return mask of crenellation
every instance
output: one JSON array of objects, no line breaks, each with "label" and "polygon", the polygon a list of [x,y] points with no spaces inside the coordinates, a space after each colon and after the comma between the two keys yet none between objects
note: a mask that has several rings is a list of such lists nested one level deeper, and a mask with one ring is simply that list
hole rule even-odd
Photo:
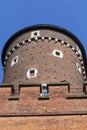
[{"label": "crenellation", "polygon": [[[73,34],[62,28],[54,26],[46,25],[34,25],[36,26],[29,27],[20,31],[11,37],[11,39],[6,43],[2,53],[2,64],[4,68],[4,73],[3,82],[0,86],[0,129],[5,130],[7,124],[9,130],[13,128],[19,130],[19,125],[23,130],[27,129],[32,130],[42,129],[48,130],[64,130],[66,129],[71,130],[72,128],[76,130],[81,129],[87,128],[85,123],[87,118],[87,67],[86,56],[84,48],[81,42]],[[1,127],[5,125],[5,129]],[[10,123],[8,122],[10,118]]]}]

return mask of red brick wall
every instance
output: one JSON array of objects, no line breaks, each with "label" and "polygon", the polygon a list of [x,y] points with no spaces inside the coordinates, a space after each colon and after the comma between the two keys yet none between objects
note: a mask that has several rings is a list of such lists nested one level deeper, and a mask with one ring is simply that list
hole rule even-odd
[{"label": "red brick wall", "polygon": [[[52,41],[46,40],[42,41],[41,39],[37,41],[33,41],[29,44],[22,46],[18,49],[8,58],[7,63],[5,68],[4,83],[11,83],[15,85],[16,86],[20,83],[44,83],[55,82],[59,82],[65,80],[71,83],[71,93],[76,92],[76,88],[78,88],[78,93],[81,92],[82,92],[82,86],[84,81],[83,78],[83,71],[81,70],[82,71],[81,75],[78,71],[76,67],[76,62],[77,62],[82,66],[78,57],[74,51],[69,47],[59,42],[55,42],[55,40],[50,40]],[[41,30],[41,36],[47,37],[48,36],[56,38],[58,38],[62,41],[63,40],[69,44],[73,47],[76,48],[75,42],[71,40],[71,39],[64,35],[63,34],[51,31],[45,31]],[[27,74],[28,69],[30,69],[31,68],[36,68],[38,71],[37,77],[35,78],[27,79],[26,72]],[[19,41],[18,42],[18,38],[10,47],[9,50],[11,50],[14,46],[14,45],[19,43],[20,39],[22,43],[22,41],[27,39],[30,38],[30,32],[19,37]],[[56,49],[62,51],[64,56],[63,57],[62,59],[57,57],[54,57],[53,54],[53,50]],[[19,62],[12,67],[11,66],[11,62],[14,57],[18,55],[19,57]]]},{"label": "red brick wall", "polygon": [[54,130],[52,129],[57,130],[87,130],[87,116],[57,116],[59,117],[55,116],[51,116],[47,117],[7,117],[9,118],[5,117],[6,118],[0,117],[0,129],[3,130],[39,130],[37,129],[42,130]]},{"label": "red brick wall", "polygon": [[[17,89],[19,92],[19,84],[37,83],[42,84],[47,83],[58,83],[64,80],[68,81],[70,84],[70,92],[68,91],[68,87],[64,85],[65,86],[49,86],[49,100],[39,100],[38,98],[40,95],[40,86],[26,87],[25,86],[21,88],[19,94],[18,92],[19,100],[9,100],[10,95],[14,96],[15,94],[11,92],[11,88],[0,88],[0,129],[3,130],[21,130],[39,130],[74,130],[86,130],[87,128],[87,123],[86,125],[87,119],[87,96],[84,92],[83,94],[84,72],[84,63],[81,63],[82,59],[83,61],[83,57],[81,54],[81,60],[80,58],[76,53],[77,44],[70,38],[62,33],[56,32],[52,30],[40,30],[41,38],[37,40],[34,39],[30,41],[32,42],[25,45],[21,46],[13,52],[11,54],[7,59],[5,67],[5,73],[3,83],[7,83],[12,84],[14,85],[14,89]],[[31,37],[30,36],[31,32],[28,32],[24,34],[15,39],[9,48],[8,47],[7,54],[14,47],[21,42],[25,41],[26,40]],[[27,70],[31,68],[36,68],[38,71],[37,77],[28,79],[26,76]],[[54,57],[53,54],[53,50],[56,49],[62,51],[64,56],[63,58]],[[78,97],[78,94],[82,94],[85,98],[79,97],[81,98],[67,99],[68,94],[76,94]],[[13,58],[18,55],[19,57],[18,63],[11,67],[11,62]],[[76,66],[76,62],[78,62],[81,67],[81,73],[78,71]],[[54,38],[54,39],[50,41],[48,37]],[[47,37],[44,41],[41,37]],[[58,40],[60,41],[55,41],[56,38],[60,39]],[[64,41],[64,44],[60,42]],[[72,49],[74,48],[75,50]]]},{"label": "red brick wall", "polygon": [[66,114],[64,115],[71,114],[78,114],[87,113],[87,99],[79,99],[67,99],[68,93],[68,91],[67,86],[63,86],[57,87],[53,86],[52,88],[50,85],[49,90],[49,100],[39,100],[38,98],[40,95],[40,87],[35,87],[21,88],[19,96],[19,100],[9,100],[9,96],[11,95],[10,90],[11,89],[0,89],[0,114],[1,116],[10,115],[53,115]]}]

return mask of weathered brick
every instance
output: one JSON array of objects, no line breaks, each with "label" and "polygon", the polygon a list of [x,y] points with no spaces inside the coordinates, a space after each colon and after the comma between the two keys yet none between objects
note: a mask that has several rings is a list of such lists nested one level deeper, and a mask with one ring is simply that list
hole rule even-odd
[{"label": "weathered brick", "polygon": [[[86,86],[86,65],[85,52],[79,40],[67,31],[59,28],[47,26],[39,27],[41,26],[34,28],[23,31],[23,30],[16,35],[15,35],[7,42],[2,54],[2,62],[5,62],[4,68],[4,77],[2,87],[0,84],[0,129],[3,130],[20,130],[18,129],[25,130],[54,130],[83,130],[87,130],[87,93],[86,95],[87,86],[84,90],[84,81]],[[37,68],[37,76],[32,78],[27,78],[27,71],[32,68]],[[45,98],[41,97],[41,86],[45,84],[48,88],[48,96]],[[31,39],[31,32],[40,29],[40,36],[39,38],[35,36],[36,38]],[[58,57],[54,56],[53,52],[55,49],[62,53],[63,58]],[[12,66],[12,60],[18,55],[18,62]],[[8,86],[8,88],[4,85],[8,85],[8,84],[13,85],[12,89]]]}]

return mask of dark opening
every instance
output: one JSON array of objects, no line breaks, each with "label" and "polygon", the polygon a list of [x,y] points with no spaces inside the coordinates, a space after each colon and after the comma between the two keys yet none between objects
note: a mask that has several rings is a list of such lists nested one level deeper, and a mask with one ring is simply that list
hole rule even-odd
[{"label": "dark opening", "polygon": [[59,56],[60,56],[60,52],[56,51],[55,54]]},{"label": "dark opening", "polygon": [[35,32],[34,34],[36,37],[37,33],[37,32]]},{"label": "dark opening", "polygon": [[14,61],[15,64],[17,62],[17,58],[15,58]]},{"label": "dark opening", "polygon": [[35,72],[35,70],[30,70],[30,76],[34,76]]}]

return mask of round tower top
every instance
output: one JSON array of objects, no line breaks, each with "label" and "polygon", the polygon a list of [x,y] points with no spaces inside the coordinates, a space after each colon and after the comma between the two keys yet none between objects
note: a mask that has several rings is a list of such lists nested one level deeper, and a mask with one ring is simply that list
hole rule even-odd
[{"label": "round tower top", "polygon": [[69,31],[63,28],[57,26],[44,24],[38,24],[40,25],[35,25],[28,27],[25,28],[17,32],[9,38],[4,47],[2,53],[2,64],[4,67],[4,61],[6,53],[9,47],[15,39],[19,37],[21,35],[27,32],[40,29],[48,30],[52,30],[58,32],[59,32],[67,36],[75,42],[79,47],[82,53],[85,66],[86,68],[86,56],[84,48],[82,44],[78,38],[73,34]]}]

